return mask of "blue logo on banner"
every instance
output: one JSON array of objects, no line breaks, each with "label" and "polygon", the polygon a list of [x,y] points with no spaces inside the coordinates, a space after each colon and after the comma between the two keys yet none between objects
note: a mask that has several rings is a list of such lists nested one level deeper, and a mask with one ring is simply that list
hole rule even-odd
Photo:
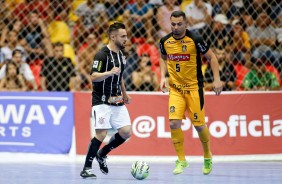
[{"label": "blue logo on banner", "polygon": [[38,93],[12,93],[0,92],[0,151],[13,152],[51,153],[57,154],[64,153],[68,153],[70,149],[72,141],[72,132],[74,124],[73,109],[73,94],[65,92],[54,92],[50,93],[46,92]]}]

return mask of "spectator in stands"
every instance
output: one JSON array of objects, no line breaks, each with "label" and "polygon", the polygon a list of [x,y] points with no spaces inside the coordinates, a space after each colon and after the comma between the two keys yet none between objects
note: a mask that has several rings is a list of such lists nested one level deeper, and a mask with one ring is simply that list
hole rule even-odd
[{"label": "spectator in stands", "polygon": [[234,19],[232,22],[232,28],[231,32],[232,42],[229,49],[234,52],[236,53],[238,52],[242,52],[244,53],[250,51],[251,45],[249,40],[249,36],[247,32],[243,30],[242,23],[239,19]]},{"label": "spectator in stands", "polygon": [[52,16],[50,16],[49,0],[24,0],[23,2],[17,5],[13,12],[13,16],[22,21],[25,26],[29,24],[30,22],[30,17],[26,15],[29,15],[29,13],[34,11],[38,12],[40,18],[43,19],[43,22],[47,23],[51,21]]},{"label": "spectator in stands", "polygon": [[124,12],[124,11],[126,8],[126,4],[127,4],[125,0],[105,0],[106,2],[105,1],[106,12],[110,22],[111,21],[112,21],[120,19],[120,17]]},{"label": "spectator in stands", "polygon": [[278,80],[273,72],[267,72],[265,64],[262,60],[258,59],[255,63],[254,62],[252,68],[246,75],[242,85],[243,85],[244,90],[279,90],[280,86]]},{"label": "spectator in stands", "polygon": [[123,74],[125,85],[127,91],[132,91],[132,77],[131,79],[132,74],[138,67],[138,63],[139,57],[136,51],[135,45],[129,40],[127,40],[124,51],[126,56],[126,61],[127,61],[125,69]]},{"label": "spectator in stands", "polygon": [[52,17],[52,19],[58,20],[66,22],[68,22],[68,15],[70,11],[70,3],[73,1],[69,0],[60,1],[58,0],[49,0],[50,6],[50,13],[51,13],[50,17]]},{"label": "spectator in stands", "polygon": [[127,6],[123,16],[126,24],[126,27],[131,28],[133,28],[129,31],[127,32],[133,34],[128,37],[142,38],[146,39],[144,38],[152,39],[152,32],[151,32],[153,27],[152,23],[151,18],[153,15],[153,9],[151,5],[147,3],[143,0],[135,0],[135,3],[129,4]]},{"label": "spectator in stands", "polygon": [[5,71],[6,75],[1,79],[0,84],[0,91],[26,91],[27,89],[27,88],[24,81],[23,75],[19,73],[19,69],[17,66],[17,64],[11,61],[10,61],[6,63]]},{"label": "spectator in stands", "polygon": [[80,75],[82,83],[82,88],[85,90],[92,90],[92,81],[89,74],[91,73],[93,59],[98,50],[100,49],[99,44],[99,40],[96,34],[92,33],[90,33],[86,38],[86,44],[84,48],[78,53],[78,72],[80,73],[79,77]]},{"label": "spectator in stands", "polygon": [[277,68],[279,68],[281,61],[282,63],[282,58],[280,54],[280,53],[275,50],[271,49],[276,47],[276,33],[274,28],[270,25],[271,21],[266,13],[262,12],[263,13],[260,13],[257,20],[256,21],[256,25],[253,26],[248,29],[248,33],[250,37],[250,42],[252,43],[253,49],[252,56],[258,59],[266,58]]},{"label": "spectator in stands", "polygon": [[179,6],[176,5],[177,0],[164,0],[164,5],[161,5],[157,10],[157,22],[159,26],[158,37],[161,38],[166,35],[170,33],[171,31],[171,25],[169,21],[166,20],[169,20],[172,12],[175,11],[180,10]]},{"label": "spectator in stands", "polygon": [[232,20],[234,16],[239,16],[239,10],[235,5],[233,1],[235,0],[218,0],[213,7],[213,10],[212,15],[214,16],[218,14],[222,14],[226,15],[229,20]]},{"label": "spectator in stands", "polygon": [[[36,84],[34,76],[29,66],[26,62],[24,62],[22,58],[23,58],[23,54],[21,50],[20,50],[17,49],[12,52],[12,56],[11,61],[15,63],[19,71],[19,74],[21,74],[26,82],[28,87],[31,86],[31,89],[35,91],[38,89],[37,84]],[[3,66],[0,71],[0,80],[4,78],[6,74],[7,66],[8,65],[3,65]]]},{"label": "spectator in stands", "polygon": [[50,44],[50,37],[47,29],[45,24],[37,12],[38,11],[32,11],[31,13],[30,11],[28,15],[29,19],[29,24],[22,29],[24,30],[21,31],[19,36],[26,42],[25,46],[28,53],[28,57],[30,61],[40,58],[40,59],[44,58],[45,51],[45,47],[49,44]]},{"label": "spectator in stands", "polygon": [[281,9],[281,0],[255,0],[249,1],[251,0],[245,1],[247,0],[244,1],[244,8],[246,12],[248,12],[249,16],[250,14],[254,20],[256,20],[260,14],[264,12],[274,20],[279,13],[279,12]]},{"label": "spectator in stands", "polygon": [[21,51],[23,55],[23,61],[27,60],[26,59],[26,54],[25,49],[21,46],[19,42],[17,33],[14,31],[10,31],[7,36],[7,42],[6,46],[2,47],[0,53],[2,57],[0,61],[1,64],[3,61],[12,59],[12,54],[15,49],[21,50]]},{"label": "spectator in stands", "polygon": [[136,91],[154,91],[158,90],[158,85],[159,87],[157,75],[152,70],[152,64],[149,57],[147,55],[143,55],[139,61],[139,65],[137,70],[132,73],[132,89]]},{"label": "spectator in stands", "polygon": [[221,14],[217,14],[213,19],[212,25],[211,26],[207,26],[202,33],[204,40],[207,40],[208,46],[209,44],[211,48],[216,47],[225,47],[229,46],[232,39],[231,39],[230,35],[230,31],[228,28],[230,22],[229,21],[226,16],[227,15]]},{"label": "spectator in stands", "polygon": [[[276,21],[276,29],[275,29],[277,34],[278,48],[279,51],[282,56],[282,11],[281,11]],[[282,66],[279,68],[278,68],[281,72],[282,70]]]},{"label": "spectator in stands", "polygon": [[61,43],[55,43],[53,47],[53,52],[54,57],[49,57],[45,59],[42,68],[40,75],[41,77],[41,87],[43,91],[66,91],[75,90],[80,88],[80,83],[76,83],[76,79],[75,77],[76,75],[74,67],[70,59],[64,57],[64,45]]},{"label": "spectator in stands", "polygon": [[[230,58],[228,58],[226,52],[225,48],[221,47],[217,47],[219,48],[215,48],[215,55],[217,56],[219,65],[220,75],[220,80],[222,81],[223,91],[231,91],[235,89],[236,88],[235,84],[236,78],[236,72],[231,62],[230,64]],[[210,62],[208,62],[208,65],[204,76],[205,78],[205,90],[212,91],[213,85],[213,75],[212,70],[210,64]]]},{"label": "spectator in stands", "polygon": [[203,2],[203,0],[195,0],[185,8],[185,13],[187,17],[188,26],[187,28],[191,31],[200,34],[202,33],[203,29],[209,25],[212,19],[211,14],[212,16],[212,6],[208,3]]},{"label": "spectator in stands", "polygon": [[[87,0],[86,2],[79,5],[76,11],[76,15],[79,17],[77,23],[75,30],[74,41],[75,47],[76,49],[80,47],[84,39],[83,35],[87,32],[93,31],[100,36],[105,32],[103,31],[107,28],[108,24],[108,18],[106,12],[105,6],[97,0]],[[101,37],[98,38],[102,41]]]}]

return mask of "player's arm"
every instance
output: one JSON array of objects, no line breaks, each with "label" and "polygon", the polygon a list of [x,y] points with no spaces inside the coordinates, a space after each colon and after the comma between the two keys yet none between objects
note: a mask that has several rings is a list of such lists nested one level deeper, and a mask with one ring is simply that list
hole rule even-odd
[{"label": "player's arm", "polygon": [[213,89],[216,94],[216,95],[220,95],[220,94],[222,90],[222,82],[220,81],[219,66],[217,58],[213,52],[209,47],[207,43],[200,37],[196,37],[195,39],[196,45],[197,50],[207,58],[210,62],[211,67],[213,74],[214,79],[213,82]]},{"label": "player's arm", "polygon": [[107,59],[106,57],[101,54],[100,52],[95,55],[94,60],[92,64],[92,69],[90,75],[92,81],[95,82],[100,82],[106,79],[115,75],[119,75],[120,71],[120,68],[116,67],[114,67],[109,71],[105,71]]},{"label": "player's arm", "polygon": [[167,55],[164,45],[164,41],[165,41],[163,37],[160,41],[160,46],[161,56],[161,60],[160,65],[161,75],[160,88],[162,92],[166,92],[168,91],[168,87],[166,77],[167,71],[168,73],[167,68]]},{"label": "player's arm", "polygon": [[204,54],[206,58],[210,61],[211,67],[213,74],[214,79],[213,84],[213,90],[215,91],[216,95],[219,95],[221,93],[222,89],[222,82],[220,81],[219,66],[217,58],[211,49],[207,49],[209,50]]},{"label": "player's arm", "polygon": [[129,96],[128,95],[126,91],[125,85],[123,77],[122,76],[121,85],[121,89],[123,97],[124,102],[127,104],[129,104],[131,101],[131,97]]}]

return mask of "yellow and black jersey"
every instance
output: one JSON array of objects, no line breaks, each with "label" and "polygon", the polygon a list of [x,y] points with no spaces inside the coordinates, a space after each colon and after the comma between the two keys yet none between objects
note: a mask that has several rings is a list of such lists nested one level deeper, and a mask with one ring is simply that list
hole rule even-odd
[{"label": "yellow and black jersey", "polygon": [[204,81],[202,73],[201,68],[202,63],[200,54],[205,54],[209,50],[209,46],[207,44],[202,38],[186,29],[186,34],[183,38],[179,39],[175,39],[171,33],[163,37],[160,41],[160,48],[162,55],[167,56],[167,61],[169,77],[169,86],[180,90],[197,90],[204,87]]}]

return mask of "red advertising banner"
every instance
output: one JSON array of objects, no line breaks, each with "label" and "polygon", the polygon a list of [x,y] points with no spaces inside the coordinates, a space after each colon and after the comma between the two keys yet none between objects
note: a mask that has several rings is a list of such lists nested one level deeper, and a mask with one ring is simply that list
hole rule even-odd
[{"label": "red advertising banner", "polygon": [[[211,146],[213,155],[236,155],[259,154],[275,154],[282,153],[282,92],[270,92],[266,93],[224,93],[218,97],[213,94],[207,94],[205,97],[206,122],[209,128],[211,136]],[[112,155],[146,155],[144,156],[157,155],[169,156],[175,154],[170,137],[170,133],[168,115],[168,96],[160,93],[132,93],[131,96],[133,100],[127,107],[130,113],[132,124],[132,136],[128,142],[111,152]],[[90,140],[90,108],[91,98],[90,93],[75,93],[75,112],[76,142],[77,154],[86,154],[88,144]],[[197,133],[188,118],[183,121],[182,127],[185,135],[185,147],[186,155],[202,155],[202,148]]]}]

